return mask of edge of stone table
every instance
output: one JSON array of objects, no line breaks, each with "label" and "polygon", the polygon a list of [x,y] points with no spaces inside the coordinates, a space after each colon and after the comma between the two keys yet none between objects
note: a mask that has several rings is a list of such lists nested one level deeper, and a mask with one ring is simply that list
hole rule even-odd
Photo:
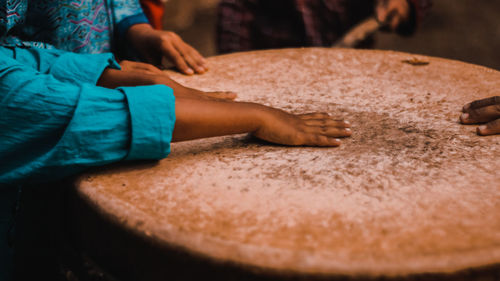
[{"label": "edge of stone table", "polygon": [[[238,254],[225,255],[230,251],[234,251],[239,247],[247,247],[248,252],[252,252],[251,246],[237,245],[223,245],[225,241],[220,241],[212,237],[193,236],[189,242],[184,239],[181,232],[173,231],[168,235],[176,241],[167,246],[200,258],[209,260],[212,256],[221,260],[217,263],[245,268],[250,271],[267,272],[273,275],[302,275],[321,278],[326,277],[345,276],[371,278],[383,277],[410,280],[424,276],[430,277],[437,275],[440,279],[467,274],[467,272],[476,272],[470,274],[477,274],[482,275],[477,272],[488,272],[489,276],[495,275],[499,277],[500,255],[500,245],[495,249],[488,249],[484,252],[476,251],[458,260],[456,254],[447,256],[443,254],[439,263],[433,265],[416,263],[404,268],[395,268],[390,265],[381,268],[379,263],[376,268],[366,264],[361,267],[355,264],[341,264],[327,268],[303,268],[291,270],[289,265],[285,264],[279,265],[256,260],[254,265],[248,265],[248,257],[242,260],[238,259]],[[94,210],[98,211],[105,220],[119,223],[126,226],[128,230],[136,236],[150,241],[156,245],[163,244],[165,240],[148,231],[136,221],[123,221],[123,218],[114,215],[115,211],[127,212],[126,206],[117,207],[113,202],[101,199],[99,203],[92,202],[88,199],[84,199]],[[485,67],[447,59],[391,51],[371,50],[354,50],[342,49],[341,52],[352,52],[361,53],[366,52],[405,56],[406,58],[416,57],[424,60],[428,60],[432,63],[441,62],[475,69],[479,72],[500,74],[500,72]],[[169,70],[170,75],[182,83],[191,79],[190,78]],[[254,55],[263,52],[270,53],[282,51],[280,50],[269,50],[249,52]],[[207,240],[212,247],[200,249]],[[77,186],[88,178],[82,176],[77,182]],[[127,170],[134,165],[117,165]],[[238,56],[242,53],[236,53],[218,57]],[[106,171],[114,171],[113,168],[107,168]],[[226,250],[218,252],[221,248]],[[149,164],[137,164],[140,166]],[[100,174],[105,172],[97,172]]]}]

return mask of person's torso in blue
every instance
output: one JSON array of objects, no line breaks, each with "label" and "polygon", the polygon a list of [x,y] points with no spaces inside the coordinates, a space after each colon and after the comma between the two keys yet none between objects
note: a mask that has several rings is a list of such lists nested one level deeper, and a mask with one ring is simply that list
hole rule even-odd
[{"label": "person's torso in blue", "polygon": [[175,104],[172,90],[162,85],[108,89],[96,86],[97,81],[105,67],[118,67],[111,54],[85,55],[113,51],[113,42],[124,39],[124,35],[130,26],[137,23],[148,23],[137,0],[0,0],[0,280],[9,280],[12,276],[12,254],[14,249],[9,245],[7,237],[12,236],[14,228],[13,213],[18,192],[17,185],[30,180],[50,180],[75,174],[86,168],[124,160],[139,159],[159,159],[167,156],[175,119]]},{"label": "person's torso in blue", "polygon": [[[113,37],[126,30],[120,30],[125,20],[132,18],[140,22],[147,22],[139,3],[137,0],[0,0],[0,46],[33,46],[45,48],[56,48],[68,51],[82,53],[103,53],[112,50]],[[128,24],[122,28],[129,28]]]}]

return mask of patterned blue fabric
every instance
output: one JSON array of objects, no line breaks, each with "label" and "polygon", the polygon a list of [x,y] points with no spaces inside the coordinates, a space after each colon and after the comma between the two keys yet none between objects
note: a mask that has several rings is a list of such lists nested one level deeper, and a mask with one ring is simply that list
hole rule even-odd
[{"label": "patterned blue fabric", "polygon": [[[54,48],[81,53],[100,53],[112,51],[114,39],[121,40],[114,36],[123,35],[132,24],[148,22],[137,0],[0,0],[0,45],[7,46],[33,46],[50,49]],[[127,19],[133,17],[133,21]]]}]

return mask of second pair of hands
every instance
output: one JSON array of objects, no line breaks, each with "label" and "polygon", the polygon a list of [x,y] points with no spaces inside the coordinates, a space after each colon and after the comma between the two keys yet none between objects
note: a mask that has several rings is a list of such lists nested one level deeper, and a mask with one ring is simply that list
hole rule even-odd
[{"label": "second pair of hands", "polygon": [[[200,74],[205,73],[208,69],[208,65],[206,60],[197,50],[185,42],[176,33],[169,31],[153,29],[151,25],[147,24],[135,24],[130,27],[126,35],[126,42],[132,46],[145,61],[155,65],[168,66],[169,63],[173,63],[180,72],[187,75]],[[410,20],[411,6],[409,0],[376,0],[376,7],[375,12],[378,21],[382,23],[392,31],[396,31]]]},{"label": "second pair of hands", "polygon": [[[208,69],[207,61],[203,57],[197,50],[182,40],[182,38],[173,32],[169,31],[153,29],[151,25],[145,23],[132,25],[128,30],[126,34],[126,43],[130,44],[138,53],[144,61],[157,65],[167,66],[168,63],[173,63],[178,70],[186,75],[199,74],[205,73]],[[382,23],[392,31],[396,31],[410,21],[412,8],[410,0],[376,0],[375,11],[377,20]]]},{"label": "second pair of hands", "polygon": [[115,88],[125,86],[152,85],[162,84],[172,88],[176,99],[175,109],[176,121],[173,136],[173,141],[181,141],[218,136],[245,133],[250,133],[258,138],[269,142],[286,145],[327,146],[339,146],[341,142],[340,138],[348,137],[352,134],[349,122],[342,120],[337,120],[326,113],[291,114],[281,110],[255,103],[234,101],[236,94],[229,92],[205,92],[185,87],[173,80],[161,70],[150,64],[126,61],[121,61],[122,70],[110,69],[105,70],[98,81],[98,85],[109,88]]},{"label": "second pair of hands", "polygon": [[128,30],[126,36],[126,43],[130,44],[137,53],[141,56],[143,60],[154,65],[167,67],[169,63],[173,63],[180,72],[187,75],[202,74],[208,70],[208,65],[206,60],[197,50],[182,40],[182,38],[175,33],[170,31],[153,29],[151,25],[147,24],[134,24]]},{"label": "second pair of hands", "polygon": [[482,124],[476,128],[477,134],[485,136],[490,135],[500,134],[500,96],[494,96],[492,97],[474,101],[465,105],[462,110],[462,113],[460,117],[460,122],[465,125],[476,124]]},{"label": "second pair of hands", "polygon": [[[233,112],[243,107],[253,112],[253,116],[246,116],[255,123],[243,132],[253,132],[255,136],[265,140],[282,144],[298,145],[338,146],[340,142],[339,138],[352,135],[347,122],[333,120],[327,113],[318,113],[302,115],[292,115],[280,110],[251,103],[238,103],[234,102],[225,104],[224,114]],[[147,24],[139,24],[131,27],[127,35],[128,39],[147,61],[159,65],[166,59],[170,60],[183,73],[189,75],[197,73],[202,74],[208,70],[208,65],[206,61],[195,49],[185,42],[174,32],[154,30]],[[182,110],[185,104],[191,103],[190,108],[201,106],[208,109],[215,107],[220,103],[232,101],[236,98],[236,94],[229,92],[204,92],[182,86],[171,79],[159,69],[149,64],[124,61],[122,65],[123,71],[115,73],[100,81],[110,88],[121,86],[164,84],[173,88],[177,99],[177,112],[189,113],[193,116],[193,111],[189,110],[185,112]],[[477,128],[477,134],[482,135],[500,134],[500,97],[492,97],[487,99],[475,101],[464,106],[460,121],[463,124],[487,123]],[[379,21],[385,23],[393,32],[410,20],[411,6],[409,0],[376,0],[376,14]],[[235,133],[242,131],[235,126],[226,126],[219,131],[215,130],[204,132],[205,136]],[[177,133],[179,140],[197,138],[201,136]],[[256,108],[267,113],[256,118],[255,113]],[[211,106],[206,107],[203,102]],[[207,128],[215,124],[211,123]],[[114,72],[110,70],[104,72]]]},{"label": "second pair of hands", "polygon": [[[340,145],[340,138],[351,136],[350,124],[340,120],[335,120],[325,113],[316,113],[300,115],[293,115],[277,109],[253,103],[234,102],[236,94],[229,92],[205,92],[185,87],[179,84],[167,76],[164,72],[152,65],[144,63],[121,61],[122,70],[106,69],[99,81],[100,85],[110,88],[115,88],[121,86],[129,86],[163,84],[173,88],[177,101],[177,134],[174,134],[174,140],[185,140],[205,137],[249,132],[264,140],[281,144],[291,145],[336,146]],[[477,128],[477,134],[482,135],[489,135],[500,134],[500,97],[496,96],[472,102],[464,106],[460,120],[461,124],[484,124]],[[191,128],[181,130],[178,128]]]}]

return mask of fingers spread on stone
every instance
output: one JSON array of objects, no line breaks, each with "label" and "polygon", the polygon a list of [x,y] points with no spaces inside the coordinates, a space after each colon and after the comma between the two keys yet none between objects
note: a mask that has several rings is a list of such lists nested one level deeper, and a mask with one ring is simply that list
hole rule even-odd
[{"label": "fingers spread on stone", "polygon": [[328,127],[321,127],[321,133],[326,136],[335,137],[348,137],[352,135],[352,132],[350,128],[346,128]]},{"label": "fingers spread on stone", "polygon": [[304,145],[313,146],[335,147],[340,145],[342,143],[339,139],[322,135],[308,135],[305,139]]},{"label": "fingers spread on stone", "polygon": [[309,126],[328,126],[342,128],[350,127],[350,124],[345,122],[345,121],[334,120],[329,118],[323,118],[321,119],[308,119],[304,121],[305,124]]},{"label": "fingers spread on stone", "polygon": [[467,112],[470,110],[479,108],[492,105],[499,105],[500,103],[500,96],[493,96],[495,97],[484,98],[486,99],[477,100],[465,105],[463,108],[463,112]]},{"label": "fingers spread on stone", "polygon": [[207,71],[208,67],[206,66],[206,62],[202,56],[192,47],[186,43],[180,38],[176,38],[175,42],[173,45],[176,49],[179,52],[191,69],[195,69],[196,73],[201,74]]},{"label": "fingers spread on stone", "polygon": [[479,126],[477,129],[477,134],[480,135],[485,136],[489,135],[500,134],[500,118],[495,120],[494,120],[484,125]]},{"label": "fingers spread on stone", "polygon": [[187,64],[183,57],[173,45],[169,42],[164,42],[162,45],[162,49],[163,55],[172,60],[175,64],[178,69],[185,74],[190,75],[194,74],[194,71]]},{"label": "fingers spread on stone", "polygon": [[186,61],[189,66],[197,72],[195,73],[201,74],[207,71],[207,67],[206,69],[203,62],[201,59],[201,55],[195,50],[188,45],[183,43],[181,44],[184,45],[183,49],[179,50],[179,51],[182,55]]},{"label": "fingers spread on stone", "polygon": [[460,118],[461,123],[466,124],[472,124],[488,122],[496,119],[500,117],[500,104],[486,106],[474,109],[468,109],[467,112],[462,114]]},{"label": "fingers spread on stone", "polygon": [[194,69],[196,73],[201,74],[205,72],[205,69],[197,64],[197,63],[193,57],[188,55],[185,55],[183,56],[188,65],[192,68],[190,69]]},{"label": "fingers spread on stone", "polygon": [[342,120],[337,120],[333,119],[326,113],[312,113],[306,114],[300,116],[304,123],[305,127],[304,126],[303,131],[311,135],[320,135],[331,138],[348,137],[352,135],[349,122]]},{"label": "fingers spread on stone", "polygon": [[329,118],[330,116],[330,114],[322,112],[316,112],[312,113],[308,113],[300,115],[299,116],[301,119],[305,120],[320,119],[325,118]]},{"label": "fingers spread on stone", "polygon": [[197,51],[194,48],[190,47],[191,51],[191,54],[196,63],[198,67],[199,68],[203,70],[203,72],[209,71],[208,70],[208,64],[205,58]]},{"label": "fingers spread on stone", "polygon": [[325,125],[312,125],[314,126],[307,125],[303,130],[307,133],[311,135],[323,135],[323,136],[339,138],[348,137],[352,135],[352,131],[350,128]]}]

